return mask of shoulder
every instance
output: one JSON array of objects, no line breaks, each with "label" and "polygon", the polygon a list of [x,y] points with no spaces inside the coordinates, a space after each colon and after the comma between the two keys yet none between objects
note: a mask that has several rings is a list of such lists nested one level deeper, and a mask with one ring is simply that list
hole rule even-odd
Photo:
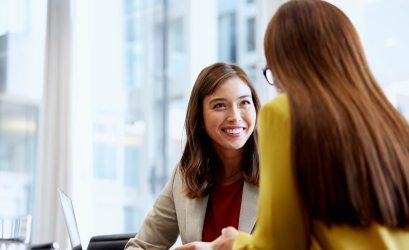
[{"label": "shoulder", "polygon": [[185,197],[185,195],[183,191],[183,185],[182,175],[180,167],[180,162],[178,162],[175,167],[172,174],[170,181],[172,184],[173,194],[176,200],[182,197]]},{"label": "shoulder", "polygon": [[260,116],[278,115],[279,116],[283,118],[288,119],[290,116],[290,112],[289,103],[288,99],[287,94],[281,94],[266,104],[264,105],[260,111]]},{"label": "shoulder", "polygon": [[180,177],[181,175],[180,170],[181,172],[180,167],[180,162],[178,162],[175,166],[173,170],[171,178],[172,178],[172,181],[174,181],[174,179],[178,176]]},{"label": "shoulder", "polygon": [[287,126],[290,121],[290,111],[288,98],[286,94],[281,94],[271,101],[264,105],[260,111],[258,116],[258,120],[259,126],[264,124],[269,126]]},{"label": "shoulder", "polygon": [[172,182],[174,186],[176,184],[182,183],[182,176],[180,166],[180,162],[178,162],[175,166],[172,173],[170,180],[171,184]]}]

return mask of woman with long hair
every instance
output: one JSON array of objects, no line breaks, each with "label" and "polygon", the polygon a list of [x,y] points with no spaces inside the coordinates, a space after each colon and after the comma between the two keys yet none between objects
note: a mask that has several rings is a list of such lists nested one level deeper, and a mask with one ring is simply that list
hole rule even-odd
[{"label": "woman with long hair", "polygon": [[265,35],[264,45],[268,68],[272,72],[270,81],[283,93],[262,108],[258,119],[260,154],[260,197],[257,223],[254,234],[250,235],[231,228],[226,229],[221,237],[210,245],[216,249],[257,249],[409,249],[409,126],[407,121],[389,102],[369,69],[361,43],[355,28],[344,13],[328,2],[316,0],[289,1],[280,7],[270,22]]},{"label": "woman with long hair", "polygon": [[[250,79],[240,67],[232,64],[216,63],[204,69],[199,75],[192,90],[189,102],[185,121],[186,137],[186,145],[181,159],[175,168],[169,181],[157,199],[152,210],[148,215],[135,238],[131,238],[124,249],[136,249],[153,247],[161,249],[169,249],[175,242],[180,235],[183,244],[198,241],[212,241],[221,235],[221,230],[228,225],[250,234],[256,222],[259,174],[259,164],[256,122],[256,118],[260,105],[259,99]],[[199,247],[201,243],[193,243]]]}]

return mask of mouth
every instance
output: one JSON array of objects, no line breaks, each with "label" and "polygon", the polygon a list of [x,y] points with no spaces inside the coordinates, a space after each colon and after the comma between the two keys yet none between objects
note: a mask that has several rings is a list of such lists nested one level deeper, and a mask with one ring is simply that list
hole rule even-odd
[{"label": "mouth", "polygon": [[234,128],[225,128],[221,130],[228,135],[233,137],[237,137],[243,134],[246,128],[242,127],[238,127]]}]

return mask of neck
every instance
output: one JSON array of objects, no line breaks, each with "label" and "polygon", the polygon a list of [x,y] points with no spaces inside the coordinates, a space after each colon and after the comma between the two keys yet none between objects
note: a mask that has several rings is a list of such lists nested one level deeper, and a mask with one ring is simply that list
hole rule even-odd
[{"label": "neck", "polygon": [[241,168],[243,157],[244,151],[244,147],[237,149],[231,150],[225,149],[221,149],[216,146],[214,148],[216,153],[219,158],[222,167],[221,170],[222,170],[221,185],[228,185],[233,183],[237,181],[243,177],[243,172],[242,174]]}]

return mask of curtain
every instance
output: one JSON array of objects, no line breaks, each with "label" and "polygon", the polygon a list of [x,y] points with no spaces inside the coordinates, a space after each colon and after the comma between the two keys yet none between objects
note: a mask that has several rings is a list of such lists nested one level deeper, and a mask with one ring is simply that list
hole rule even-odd
[{"label": "curtain", "polygon": [[70,0],[48,0],[47,13],[47,23],[45,57],[43,101],[41,106],[39,140],[39,160],[37,178],[36,212],[34,219],[34,243],[41,243],[53,241],[57,241],[62,249],[68,247],[68,236],[62,209],[60,203],[57,188],[61,189],[69,195],[71,194],[71,162],[70,129],[70,102],[71,46]]}]

